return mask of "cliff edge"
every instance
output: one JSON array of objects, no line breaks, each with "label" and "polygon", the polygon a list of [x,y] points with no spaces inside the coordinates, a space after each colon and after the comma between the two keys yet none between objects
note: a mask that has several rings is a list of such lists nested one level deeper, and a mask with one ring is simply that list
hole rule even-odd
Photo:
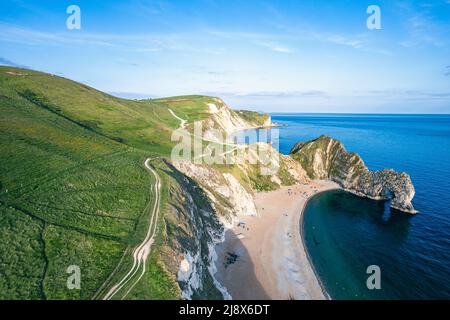
[{"label": "cliff edge", "polygon": [[411,202],[415,194],[415,190],[409,175],[406,173],[398,173],[391,169],[386,169],[378,171],[370,171],[358,154],[347,152],[343,144],[337,140],[324,135],[317,139],[310,141],[297,143],[291,150],[290,155],[301,164],[311,179],[329,179],[338,183],[346,190],[358,195],[377,200],[390,200],[391,207],[398,210],[413,214],[417,213]]}]

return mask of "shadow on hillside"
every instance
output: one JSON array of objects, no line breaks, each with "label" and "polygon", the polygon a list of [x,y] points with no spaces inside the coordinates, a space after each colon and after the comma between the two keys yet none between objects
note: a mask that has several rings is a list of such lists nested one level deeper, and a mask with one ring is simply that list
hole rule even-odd
[{"label": "shadow on hillside", "polygon": [[218,257],[216,262],[217,272],[215,276],[218,281],[227,288],[228,291],[234,300],[270,300],[270,298],[258,280],[255,273],[255,267],[247,250],[237,235],[233,230],[228,230],[226,233],[226,241],[216,247]]},{"label": "shadow on hillside", "polygon": [[[246,300],[269,300],[269,297],[256,277],[254,265],[248,252],[238,237],[231,229],[226,232],[226,242],[216,246],[217,250],[218,258],[216,262],[217,272],[215,277],[222,285],[226,287],[233,299]],[[163,161],[167,168],[159,168],[166,174],[174,179],[179,185],[184,187],[185,192],[189,193],[197,207],[201,209],[205,212],[215,212],[207,195],[203,191],[199,184],[179,171],[171,164],[164,159]],[[177,220],[181,219],[186,222],[193,223],[204,228],[208,227],[219,230],[221,226],[218,219],[207,217],[195,210],[190,214],[193,216],[181,216],[182,212],[187,211],[179,208]],[[193,246],[194,239],[184,234],[175,232],[174,236],[180,244],[185,247]],[[176,207],[184,205],[182,198],[178,198],[179,203],[170,202],[172,206]],[[170,190],[171,198],[177,195]],[[208,248],[205,244],[202,248]],[[193,230],[195,226],[190,226]],[[191,234],[195,234],[192,230]]]}]

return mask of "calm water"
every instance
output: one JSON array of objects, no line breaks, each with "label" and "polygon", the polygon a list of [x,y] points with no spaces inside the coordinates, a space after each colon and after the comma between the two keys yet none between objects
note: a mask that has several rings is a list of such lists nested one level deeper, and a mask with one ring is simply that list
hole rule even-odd
[{"label": "calm water", "polygon": [[[324,133],[342,141],[348,150],[359,153],[370,170],[389,168],[409,173],[416,188],[416,194],[413,203],[420,214],[413,216],[390,210],[388,204],[357,197],[342,191],[333,191],[321,194],[311,200],[306,209],[303,228],[307,248],[314,266],[331,297],[336,299],[369,298],[391,299],[450,298],[450,116],[414,115],[331,115],[303,114],[273,114],[273,121],[289,125],[280,129],[280,151],[286,154],[297,141],[314,139]],[[368,290],[366,286],[366,268],[370,265],[378,265],[381,269],[381,290]]]}]

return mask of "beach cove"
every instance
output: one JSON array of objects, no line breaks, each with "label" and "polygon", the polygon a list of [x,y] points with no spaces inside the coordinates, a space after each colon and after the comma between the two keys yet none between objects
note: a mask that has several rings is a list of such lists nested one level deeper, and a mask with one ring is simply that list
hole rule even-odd
[{"label": "beach cove", "polygon": [[328,299],[328,295],[324,291],[310,263],[299,228],[305,207],[309,199],[321,192],[340,188],[337,184],[329,181],[314,181],[308,184],[285,187],[275,191],[256,193],[255,200],[258,216],[239,216],[239,222],[234,224],[232,228],[226,231],[225,241],[216,246],[217,257],[216,264],[217,270],[215,277],[228,291],[232,298],[245,300],[256,299],[287,300],[285,299],[307,300],[311,299],[318,300]]}]

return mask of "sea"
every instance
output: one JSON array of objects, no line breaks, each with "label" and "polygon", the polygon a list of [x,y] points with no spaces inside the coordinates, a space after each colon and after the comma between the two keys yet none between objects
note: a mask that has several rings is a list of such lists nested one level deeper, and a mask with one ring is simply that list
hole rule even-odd
[{"label": "sea", "polygon": [[[325,134],[341,141],[349,151],[358,153],[371,171],[389,168],[410,174],[416,193],[412,203],[419,212],[414,216],[390,208],[388,201],[377,201],[359,197],[341,190],[330,191],[318,194],[308,202],[300,228],[310,260],[324,288],[332,299],[450,299],[450,115],[337,114],[283,114],[273,113],[272,118],[275,123],[282,124],[272,136],[279,136],[279,151],[287,155],[295,143],[314,139]],[[267,135],[266,130],[258,130],[258,134]]]}]

